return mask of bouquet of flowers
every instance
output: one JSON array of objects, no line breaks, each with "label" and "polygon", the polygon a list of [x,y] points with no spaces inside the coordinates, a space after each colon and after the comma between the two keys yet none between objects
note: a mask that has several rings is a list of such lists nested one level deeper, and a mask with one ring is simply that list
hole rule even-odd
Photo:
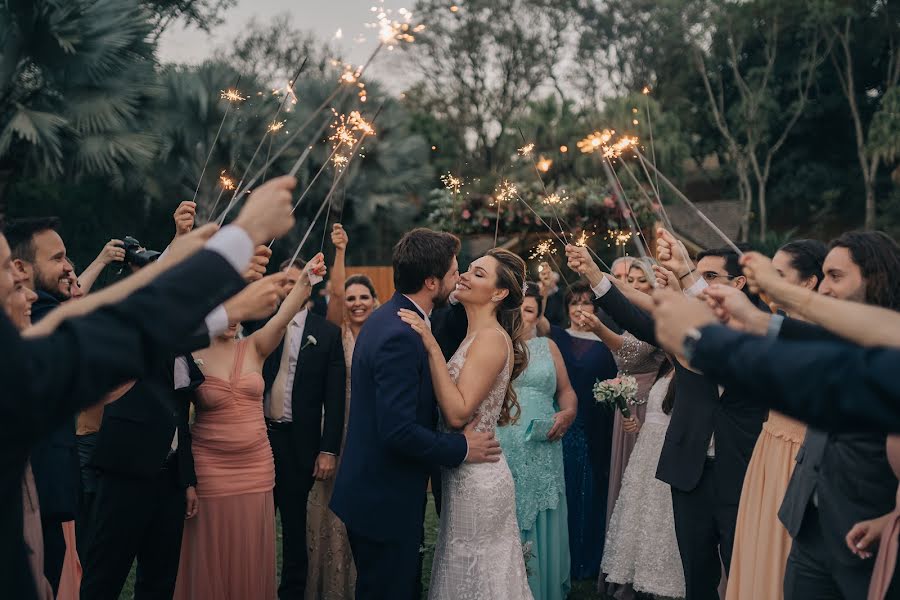
[{"label": "bouquet of flowers", "polygon": [[620,375],[617,378],[596,382],[593,388],[594,397],[597,402],[618,408],[626,420],[632,416],[629,407],[645,403],[646,399],[642,402],[637,399],[638,386],[635,377]]}]

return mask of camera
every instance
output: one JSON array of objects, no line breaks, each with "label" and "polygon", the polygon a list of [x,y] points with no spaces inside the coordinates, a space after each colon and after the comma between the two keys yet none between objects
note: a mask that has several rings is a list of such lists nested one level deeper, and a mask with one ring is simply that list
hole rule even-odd
[{"label": "camera", "polygon": [[137,239],[131,236],[124,236],[122,246],[125,251],[125,257],[124,261],[127,265],[131,265],[138,268],[144,267],[157,259],[161,253],[156,251],[145,249]]}]

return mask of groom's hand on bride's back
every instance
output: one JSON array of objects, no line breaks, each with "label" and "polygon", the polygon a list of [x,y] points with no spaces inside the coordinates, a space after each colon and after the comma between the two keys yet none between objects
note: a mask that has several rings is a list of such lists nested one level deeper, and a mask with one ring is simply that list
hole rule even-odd
[{"label": "groom's hand on bride's back", "polygon": [[479,432],[475,431],[475,421],[472,421],[465,427],[464,432],[468,446],[468,452],[466,456],[465,462],[470,463],[482,463],[497,462],[500,460],[501,450],[499,442],[497,441],[493,432]]}]

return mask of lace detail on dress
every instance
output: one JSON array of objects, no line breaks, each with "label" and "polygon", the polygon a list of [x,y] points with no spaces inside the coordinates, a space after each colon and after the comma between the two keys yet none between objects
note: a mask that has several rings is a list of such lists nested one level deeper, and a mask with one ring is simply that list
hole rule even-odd
[{"label": "lace detail on dress", "polygon": [[639,340],[627,331],[622,334],[623,344],[613,355],[618,369],[627,374],[651,372],[655,376],[660,364],[664,357],[663,351],[656,347]]},{"label": "lace detail on dress", "polygon": [[[515,492],[513,480],[505,458],[496,463],[463,464],[453,469],[443,469],[443,507],[434,558],[429,595],[430,600],[529,600],[533,598],[528,584],[515,510]],[[473,417],[477,431],[491,431],[495,429],[510,378],[511,369],[507,353],[507,363]],[[474,337],[463,342],[447,365],[454,382],[458,380]]]},{"label": "lace detail on dress", "polygon": [[531,421],[537,419],[552,420],[557,409],[554,403],[557,381],[555,367],[547,338],[534,338],[528,341],[529,361],[527,368],[514,383],[521,411],[520,419],[514,424],[498,428],[497,436],[512,473],[516,486],[516,503],[518,524],[521,530],[531,530],[540,511],[558,509],[560,498],[565,496],[565,483],[561,441],[526,441],[526,432]]}]

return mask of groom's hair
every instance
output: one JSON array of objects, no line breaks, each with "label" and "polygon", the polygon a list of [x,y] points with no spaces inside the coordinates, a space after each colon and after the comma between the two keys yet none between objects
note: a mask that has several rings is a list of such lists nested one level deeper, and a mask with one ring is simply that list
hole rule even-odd
[{"label": "groom's hair", "polygon": [[460,240],[452,234],[434,231],[426,228],[417,228],[405,234],[394,247],[392,260],[394,275],[394,286],[397,291],[404,294],[412,294],[420,291],[424,285],[425,280],[430,277],[441,279],[447,274],[454,258],[460,250]]}]

